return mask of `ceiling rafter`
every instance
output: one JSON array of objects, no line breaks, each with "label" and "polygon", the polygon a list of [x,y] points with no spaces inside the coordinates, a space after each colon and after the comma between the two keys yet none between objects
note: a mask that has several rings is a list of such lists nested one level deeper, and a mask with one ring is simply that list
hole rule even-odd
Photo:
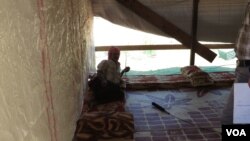
[{"label": "ceiling rafter", "polygon": [[[161,30],[170,36],[174,38],[180,42],[185,46],[188,48],[192,48],[192,37],[182,30],[167,20],[163,17],[159,15],[155,12],[138,1],[136,0],[115,0],[117,1],[121,4],[129,9],[145,20]],[[201,44],[196,40],[195,43],[196,45],[195,52],[208,61],[211,62],[215,59],[216,55],[216,53],[215,53],[205,46]]]},{"label": "ceiling rafter", "polygon": [[[176,44],[172,45],[172,44],[170,45],[114,45],[117,47],[121,50],[123,51],[136,50],[170,50],[175,49],[173,50],[180,49],[186,49],[188,48],[183,46],[185,45],[174,45]],[[206,46],[210,49],[233,49],[235,46],[235,44],[206,44]],[[108,51],[108,49],[112,46],[106,45],[108,46],[97,46],[95,47],[95,51]]]}]

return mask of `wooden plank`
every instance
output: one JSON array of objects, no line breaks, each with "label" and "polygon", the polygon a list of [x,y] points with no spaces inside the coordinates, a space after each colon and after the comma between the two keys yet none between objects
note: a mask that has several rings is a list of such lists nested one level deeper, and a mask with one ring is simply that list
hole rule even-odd
[{"label": "wooden plank", "polygon": [[[142,18],[158,28],[170,36],[174,38],[180,42],[185,46],[188,48],[191,48],[191,36],[186,33],[182,30],[170,22],[166,20],[166,19],[142,4],[139,1],[135,0],[117,0],[118,2],[137,14],[138,16],[142,17]],[[197,41],[195,43],[197,47],[196,46],[195,52],[204,58],[208,61],[211,62],[215,59],[216,55],[217,54],[213,52],[209,49]]]},{"label": "wooden plank", "polygon": [[[117,46],[117,45],[115,46],[119,48],[119,49],[123,51],[140,50],[169,50],[176,49],[174,50],[179,49],[186,49],[188,48],[183,45],[127,45]],[[235,44],[206,44],[206,48],[207,47],[210,49],[233,49],[235,46]],[[112,46],[96,46],[95,49],[95,51],[106,51]]]}]

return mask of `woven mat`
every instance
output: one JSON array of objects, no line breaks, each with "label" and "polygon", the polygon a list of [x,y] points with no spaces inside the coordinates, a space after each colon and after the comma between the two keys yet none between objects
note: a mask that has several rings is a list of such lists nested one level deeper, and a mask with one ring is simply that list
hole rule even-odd
[{"label": "woven mat", "polygon": [[[128,96],[127,107],[129,112],[133,113],[136,131],[134,136],[136,141],[191,141],[195,140],[204,141],[221,141],[221,122],[220,122],[222,110],[225,105],[226,100],[230,92],[230,88],[225,88],[209,89],[201,96],[197,94],[197,89],[193,88],[184,88],[180,89],[169,90],[149,91],[127,91]],[[152,105],[152,101],[160,105],[167,110],[170,114],[163,113]]]}]

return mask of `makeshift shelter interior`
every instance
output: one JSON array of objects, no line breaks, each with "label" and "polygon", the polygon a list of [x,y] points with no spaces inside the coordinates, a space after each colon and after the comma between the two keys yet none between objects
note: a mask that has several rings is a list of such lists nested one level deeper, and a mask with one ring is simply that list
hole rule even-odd
[{"label": "makeshift shelter interior", "polygon": [[[235,1],[231,0],[200,0],[198,4],[197,32],[195,37],[199,43],[209,48],[216,56],[212,59],[203,55],[210,54],[209,51],[195,54],[195,64],[204,71],[207,72],[214,82],[213,86],[197,87],[187,87],[186,82],[183,78],[182,68],[190,65],[191,47],[183,38],[186,32],[190,36],[189,40],[193,39],[193,29],[192,25],[195,21],[192,14],[195,0],[182,0],[178,1],[168,0],[137,0],[125,1],[121,0],[113,1],[103,1],[93,0],[93,7],[95,16],[94,23],[94,33],[96,52],[96,65],[102,60],[107,58],[107,49],[111,46],[118,46],[121,50],[121,56],[120,61],[122,67],[130,66],[131,70],[124,78],[127,82],[127,100],[126,105],[127,111],[133,113],[135,130],[134,137],[134,141],[165,141],[170,140],[174,141],[195,140],[203,141],[214,140],[221,140],[221,114],[234,80],[234,70],[236,65],[236,61],[234,49],[234,44],[237,38],[240,27],[244,17],[245,8],[248,1],[246,0]],[[151,102],[157,103],[167,110],[167,114],[156,109]]]},{"label": "makeshift shelter interior", "polygon": [[[119,25],[166,37],[173,37],[182,44],[176,45],[132,45],[118,46],[122,51],[129,50],[163,50],[169,52],[173,49],[183,50],[190,50],[192,44],[196,44],[196,53],[205,61],[214,62],[217,54],[209,49],[232,49],[244,16],[244,10],[247,4],[248,0],[200,0],[199,4],[196,41],[192,35],[192,18],[193,0],[187,0],[64,0],[27,0],[23,1],[9,0],[0,0],[0,47],[0,71],[0,141],[61,141],[80,140],[86,137],[94,137],[84,131],[92,126],[84,126],[86,115],[90,115],[89,122],[94,121],[91,113],[85,112],[90,109],[86,109],[88,89],[87,85],[89,74],[96,71],[95,52],[106,51],[110,45],[94,46],[94,41],[92,29],[94,16],[103,18]],[[125,106],[119,103],[123,111],[117,113],[113,116],[124,117],[116,123],[111,120],[110,124],[121,125],[121,133],[114,134],[117,128],[104,127],[109,131],[103,135],[91,134],[97,137],[107,138],[122,141],[122,135],[126,136],[128,140],[145,141],[168,140],[220,140],[220,115],[234,78],[233,68],[228,72],[214,72],[210,74],[216,87],[192,87],[189,80],[177,73],[173,75],[166,75],[166,70],[162,71],[163,76],[153,75],[158,73],[147,72],[149,76],[137,77],[138,71],[130,72],[137,76],[124,78],[128,84],[126,95],[127,99]],[[158,111],[151,106],[151,102],[156,102],[168,110],[172,115],[166,115]],[[216,42],[224,43],[212,45],[197,41]],[[175,57],[171,62],[177,62]],[[181,57],[176,55],[177,59]],[[145,91],[149,89],[154,91]]]}]

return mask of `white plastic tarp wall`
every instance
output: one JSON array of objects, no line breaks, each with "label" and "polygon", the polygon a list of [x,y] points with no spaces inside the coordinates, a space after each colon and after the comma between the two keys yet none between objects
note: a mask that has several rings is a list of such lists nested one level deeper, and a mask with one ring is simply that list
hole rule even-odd
[{"label": "white plastic tarp wall", "polygon": [[81,111],[83,95],[86,86],[87,74],[90,68],[94,66],[93,59],[92,42],[91,40],[92,12],[90,0],[0,0],[0,70],[0,141],[71,141],[75,130],[76,123]]}]

